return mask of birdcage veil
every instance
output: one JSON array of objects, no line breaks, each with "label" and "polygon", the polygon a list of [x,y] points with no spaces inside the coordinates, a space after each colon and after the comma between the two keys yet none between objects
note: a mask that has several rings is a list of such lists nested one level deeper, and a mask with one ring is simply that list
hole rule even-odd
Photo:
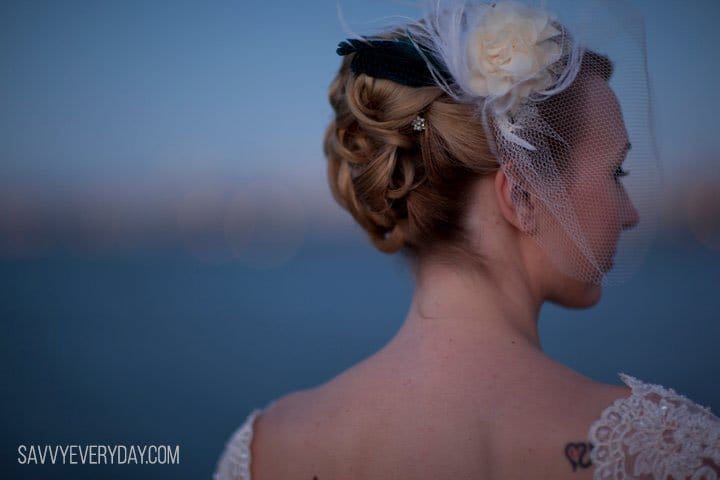
[{"label": "birdcage veil", "polygon": [[[503,0],[492,3],[467,0],[426,0],[415,4],[421,13],[417,18],[393,18],[384,29],[405,32],[395,43],[375,41],[372,35],[360,36],[344,24],[350,39],[340,46],[338,54],[356,53],[352,70],[415,86],[434,84],[458,102],[472,104],[494,154],[511,183],[513,200],[525,233],[535,239],[559,271],[582,281],[606,285],[624,282],[637,270],[655,235],[659,214],[660,170],[654,141],[651,95],[645,55],[645,34],[642,18],[626,0],[546,1],[542,2]],[[375,61],[382,53],[384,61]]]}]

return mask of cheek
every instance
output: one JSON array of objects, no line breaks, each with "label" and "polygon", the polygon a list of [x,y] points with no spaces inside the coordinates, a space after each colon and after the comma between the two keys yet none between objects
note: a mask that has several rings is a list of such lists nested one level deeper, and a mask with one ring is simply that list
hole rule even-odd
[{"label": "cheek", "polygon": [[605,244],[614,242],[621,229],[620,213],[622,200],[622,191],[611,177],[608,181],[601,181],[596,176],[594,182],[587,182],[584,189],[577,191],[575,195],[575,211],[578,221],[583,233],[592,245]]}]

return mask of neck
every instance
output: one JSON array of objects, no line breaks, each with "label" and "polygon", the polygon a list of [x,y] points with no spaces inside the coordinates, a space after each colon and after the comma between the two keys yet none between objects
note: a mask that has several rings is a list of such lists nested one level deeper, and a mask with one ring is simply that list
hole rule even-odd
[{"label": "neck", "polygon": [[495,270],[502,274],[495,275],[479,269],[461,268],[457,265],[426,264],[417,270],[416,288],[408,316],[399,334],[425,338],[434,336],[440,339],[452,339],[454,349],[459,347],[458,342],[468,342],[468,347],[475,348],[489,340],[493,342],[524,343],[534,349],[541,350],[538,328],[539,311],[542,305],[542,297],[529,289],[530,283],[520,269],[506,264]]}]

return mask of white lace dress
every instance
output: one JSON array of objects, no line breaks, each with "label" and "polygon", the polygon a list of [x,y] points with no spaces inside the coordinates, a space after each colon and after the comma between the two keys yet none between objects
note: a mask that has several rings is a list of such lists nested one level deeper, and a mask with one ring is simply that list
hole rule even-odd
[{"label": "white lace dress", "polygon": [[[595,468],[593,480],[616,480],[641,478],[645,480],[718,480],[720,476],[720,419],[711,412],[709,408],[701,406],[670,388],[644,382],[624,373],[619,373],[620,378],[633,391],[629,397],[619,399],[603,410],[599,418],[590,427],[588,439],[593,446],[590,452],[591,461]],[[255,409],[248,415],[240,428],[230,437],[219,460],[213,480],[251,480],[250,469],[251,462],[250,445],[252,441],[254,421],[262,409]]]}]

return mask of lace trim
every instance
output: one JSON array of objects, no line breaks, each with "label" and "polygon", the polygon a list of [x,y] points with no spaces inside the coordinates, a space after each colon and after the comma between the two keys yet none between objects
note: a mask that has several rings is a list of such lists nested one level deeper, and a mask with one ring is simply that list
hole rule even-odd
[{"label": "lace trim", "polygon": [[674,479],[717,480],[720,473],[720,419],[711,412],[710,408],[701,406],[670,388],[644,382],[624,373],[619,373],[621,380],[633,390],[629,397],[615,400],[591,426],[588,438],[594,446],[590,452],[591,460],[595,467],[594,480],[637,478],[644,474],[658,480]]},{"label": "lace trim", "polygon": [[254,422],[256,416],[263,410],[259,409],[255,409],[248,415],[240,428],[236,430],[232,437],[228,440],[215,472],[213,476],[213,480],[251,480],[250,467],[251,458],[250,446],[252,441]]}]

